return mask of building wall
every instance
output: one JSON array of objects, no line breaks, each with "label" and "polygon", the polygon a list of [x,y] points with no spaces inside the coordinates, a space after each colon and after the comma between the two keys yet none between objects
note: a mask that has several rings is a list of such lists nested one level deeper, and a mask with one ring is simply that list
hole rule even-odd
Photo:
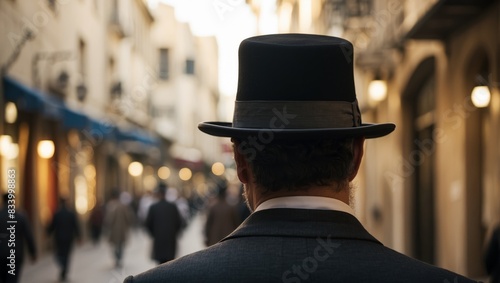
[{"label": "building wall", "polygon": [[[6,75],[43,96],[44,101],[57,96],[64,102],[65,108],[85,116],[96,125],[77,128],[64,126],[64,116],[52,117],[44,112],[45,108],[33,112],[20,110],[16,124],[0,126],[0,135],[10,134],[19,147],[19,156],[11,161],[1,155],[0,166],[14,166],[17,170],[19,200],[17,204],[20,211],[26,211],[34,229],[38,247],[42,252],[51,248],[51,242],[44,232],[56,208],[59,196],[68,198],[71,206],[78,212],[84,233],[89,213],[97,201],[104,202],[114,186],[129,191],[145,188],[143,180],[147,174],[155,174],[151,168],[159,163],[159,148],[136,141],[111,140],[106,136],[116,129],[123,131],[141,129],[148,133],[150,126],[151,92],[157,78],[152,68],[155,63],[150,33],[151,27],[154,20],[144,2],[139,0],[115,1],[33,1],[17,0],[0,2],[0,65],[5,67],[12,55],[20,51],[8,70]],[[53,158],[43,159],[37,154],[37,143],[42,139],[52,139],[56,145]],[[128,175],[127,166],[136,159],[144,163],[146,173],[136,178]],[[69,84],[66,89],[59,91],[52,86],[53,80],[64,70],[69,76]],[[113,84],[122,81],[122,92],[116,101],[110,91]],[[17,45],[27,30],[31,30],[33,38],[16,50]],[[85,100],[78,99],[77,88],[80,84],[86,87]],[[5,189],[5,176],[0,174],[1,192]]]}]

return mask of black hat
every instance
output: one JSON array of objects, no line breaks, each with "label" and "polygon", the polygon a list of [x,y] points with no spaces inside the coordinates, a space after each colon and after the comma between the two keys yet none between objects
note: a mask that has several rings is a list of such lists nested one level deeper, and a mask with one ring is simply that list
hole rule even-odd
[{"label": "black hat", "polygon": [[244,40],[239,46],[239,76],[233,122],[204,122],[197,125],[200,130],[213,136],[244,138],[255,135],[261,136],[267,140],[274,138],[339,138],[356,137],[375,138],[387,135],[395,129],[395,125],[391,123],[377,124],[362,123],[354,86],[353,69],[353,47],[350,42],[341,38],[320,35],[302,34],[278,34],[252,37]]}]

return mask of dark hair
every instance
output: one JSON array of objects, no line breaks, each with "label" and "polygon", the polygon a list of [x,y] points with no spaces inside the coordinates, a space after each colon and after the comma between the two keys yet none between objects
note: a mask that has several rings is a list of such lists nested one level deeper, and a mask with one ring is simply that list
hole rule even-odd
[{"label": "dark hair", "polygon": [[[254,147],[250,144],[233,139],[235,150],[244,155],[252,170],[257,184],[261,187],[263,193],[283,190],[294,191],[300,190],[312,185],[324,186],[329,185],[336,185],[336,190],[338,191],[347,186],[349,177],[354,169],[353,158],[353,139],[346,139],[340,140],[334,139],[312,140],[277,140],[265,145],[258,145],[261,147]],[[249,152],[253,154],[243,154]]]}]

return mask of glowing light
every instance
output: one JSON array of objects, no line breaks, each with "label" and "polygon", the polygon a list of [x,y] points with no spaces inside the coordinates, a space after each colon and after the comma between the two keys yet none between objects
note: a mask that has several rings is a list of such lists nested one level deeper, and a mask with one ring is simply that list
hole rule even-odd
[{"label": "glowing light", "polygon": [[385,81],[381,80],[374,80],[372,81],[371,81],[368,87],[368,92],[370,96],[371,99],[375,101],[382,101],[386,98],[387,94],[387,86]]},{"label": "glowing light", "polygon": [[216,162],[212,165],[211,169],[213,174],[219,176],[223,175],[225,171],[225,165],[220,162]]},{"label": "glowing light", "polygon": [[135,162],[130,163],[128,167],[128,171],[130,175],[136,177],[141,175],[143,171],[143,165],[139,162],[135,161]]},{"label": "glowing light", "polygon": [[155,176],[153,175],[149,175],[145,176],[143,181],[144,187],[147,190],[153,190],[157,185],[157,180]]},{"label": "glowing light", "polygon": [[89,207],[88,196],[87,183],[85,177],[84,177],[80,175],[76,177],[75,178],[75,208],[78,214],[84,214],[88,211]]},{"label": "glowing light", "polygon": [[96,169],[94,165],[90,164],[89,164],[85,166],[84,170],[84,174],[87,178],[91,179],[96,177]]},{"label": "glowing light", "polygon": [[10,124],[14,123],[17,119],[18,114],[16,105],[12,102],[7,102],[5,106],[5,121]]},{"label": "glowing light", "polygon": [[54,142],[51,140],[42,140],[40,141],[39,142],[37,148],[38,155],[42,158],[47,159],[51,158],[54,154],[55,150]]},{"label": "glowing light", "polygon": [[12,142],[12,137],[9,135],[1,135],[0,138],[0,154],[4,156],[6,156],[9,154],[10,146]]},{"label": "glowing light", "polygon": [[159,177],[160,178],[164,180],[165,180],[169,178],[171,173],[169,168],[165,166],[163,166],[159,168],[157,173]]},{"label": "glowing light", "polygon": [[471,99],[475,107],[482,108],[486,107],[488,106],[490,102],[491,96],[489,89],[487,86],[476,86],[472,91],[471,95]]},{"label": "glowing light", "polygon": [[18,157],[19,152],[19,148],[18,144],[14,143],[11,143],[9,146],[9,150],[4,155],[6,158],[10,160],[15,159]]},{"label": "glowing light", "polygon": [[191,179],[192,175],[192,171],[188,168],[182,168],[179,172],[179,178],[184,181],[187,181]]}]

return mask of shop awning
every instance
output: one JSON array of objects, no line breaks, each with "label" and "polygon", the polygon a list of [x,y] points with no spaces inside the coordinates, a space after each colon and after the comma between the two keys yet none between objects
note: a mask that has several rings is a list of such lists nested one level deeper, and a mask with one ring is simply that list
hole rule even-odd
[{"label": "shop awning", "polygon": [[114,123],[105,121],[98,120],[76,110],[70,108],[60,99],[43,93],[38,90],[28,87],[14,79],[10,77],[4,77],[4,86],[5,100],[14,102],[20,110],[39,113],[45,117],[60,120],[64,129],[70,129],[83,130],[91,139],[118,141],[116,142],[127,141],[138,142],[145,145],[152,146],[158,146],[160,143],[159,139],[148,132],[133,126],[126,128],[119,128]]},{"label": "shop awning", "polygon": [[63,120],[62,122],[63,128],[68,129],[74,129],[81,130],[87,127],[87,126],[89,122],[89,118],[85,115],[84,114],[68,108],[64,108],[63,111]]},{"label": "shop awning", "polygon": [[43,99],[39,93],[26,86],[19,82],[9,77],[4,77],[4,93],[6,101],[10,101],[15,103],[20,110],[24,110],[30,112],[41,110],[43,106]]},{"label": "shop awning", "polygon": [[141,130],[137,128],[133,128],[131,129],[119,129],[116,133],[117,140],[122,141],[133,141],[142,143],[146,145],[157,146],[159,145],[159,139],[151,135],[145,131]]}]

